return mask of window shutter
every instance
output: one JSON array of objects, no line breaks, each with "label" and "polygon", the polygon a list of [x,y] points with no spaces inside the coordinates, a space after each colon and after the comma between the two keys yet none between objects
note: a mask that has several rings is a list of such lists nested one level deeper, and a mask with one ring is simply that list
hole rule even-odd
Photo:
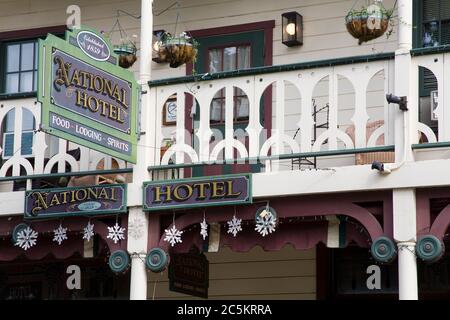
[{"label": "window shutter", "polygon": [[[441,44],[444,45],[450,44],[450,21],[441,22]],[[449,5],[450,7],[450,4]]]},{"label": "window shutter", "polygon": [[428,69],[424,68],[424,75],[423,80],[424,78],[423,86],[424,90],[429,91],[437,90],[437,80],[433,73]]},{"label": "window shutter", "polygon": [[424,22],[431,21],[435,21],[440,19],[439,4],[440,0],[423,0],[423,20]]},{"label": "window shutter", "polygon": [[23,132],[22,134],[22,138],[21,155],[26,156],[26,155],[30,155],[32,154],[32,150],[33,142],[34,132]]}]

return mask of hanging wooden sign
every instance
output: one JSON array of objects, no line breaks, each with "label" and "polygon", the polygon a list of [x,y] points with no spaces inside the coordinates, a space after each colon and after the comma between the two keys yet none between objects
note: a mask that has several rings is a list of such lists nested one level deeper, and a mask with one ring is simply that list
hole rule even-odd
[{"label": "hanging wooden sign", "polygon": [[169,290],[203,298],[208,298],[209,276],[209,262],[204,254],[199,252],[197,248],[194,248],[189,253],[171,254],[169,269]]},{"label": "hanging wooden sign", "polygon": [[85,29],[67,31],[65,40],[50,34],[43,40],[39,40],[38,87],[38,100],[42,105],[42,128],[45,132],[129,162],[136,163],[136,149],[138,133],[138,124],[137,120],[139,104],[140,87],[135,80],[133,73],[118,66],[118,57],[113,52],[111,43],[93,30]]}]

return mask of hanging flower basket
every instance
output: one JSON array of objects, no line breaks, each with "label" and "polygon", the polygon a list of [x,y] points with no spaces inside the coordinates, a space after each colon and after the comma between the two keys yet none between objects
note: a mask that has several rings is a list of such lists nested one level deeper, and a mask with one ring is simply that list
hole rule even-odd
[{"label": "hanging flower basket", "polygon": [[114,51],[119,57],[119,65],[124,68],[130,68],[134,63],[137,59],[136,53],[137,49],[134,43],[129,43],[127,44],[123,43],[125,44],[115,45],[114,47]]},{"label": "hanging flower basket", "polygon": [[152,60],[158,63],[169,63],[171,68],[176,68],[186,63],[194,63],[196,59],[197,53],[197,43],[192,37],[188,37],[186,33],[181,33],[179,37],[172,37],[168,32],[161,36],[161,40],[156,43],[156,57]]},{"label": "hanging flower basket", "polygon": [[346,15],[345,19],[347,30],[353,37],[359,40],[358,43],[360,45],[365,42],[381,37],[387,30],[390,24],[393,10],[386,10],[382,5],[374,4],[368,7],[364,7],[360,10],[352,10]]}]

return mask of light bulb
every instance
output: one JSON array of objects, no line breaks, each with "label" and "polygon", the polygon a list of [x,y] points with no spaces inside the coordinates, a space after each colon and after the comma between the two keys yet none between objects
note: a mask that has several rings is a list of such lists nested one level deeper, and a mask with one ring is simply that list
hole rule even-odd
[{"label": "light bulb", "polygon": [[290,35],[292,36],[295,35],[295,31],[296,27],[294,23],[289,23],[286,27],[286,32]]}]

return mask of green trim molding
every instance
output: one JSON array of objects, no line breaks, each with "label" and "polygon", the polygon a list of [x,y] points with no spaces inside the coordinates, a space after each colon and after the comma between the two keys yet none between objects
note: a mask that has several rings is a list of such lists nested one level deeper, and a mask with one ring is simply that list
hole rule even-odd
[{"label": "green trim molding", "polygon": [[258,67],[240,70],[225,72],[220,72],[212,74],[206,73],[196,75],[163,79],[150,81],[148,83],[150,87],[154,87],[193,82],[197,82],[236,77],[267,74],[271,73],[292,71],[318,68],[352,64],[369,62],[374,61],[387,60],[395,58],[395,53],[391,52],[385,53],[339,58],[307,62],[291,64]]},{"label": "green trim molding", "polygon": [[274,160],[283,160],[301,158],[318,157],[333,156],[355,154],[360,153],[383,152],[395,151],[395,145],[389,145],[387,146],[380,146],[376,147],[360,148],[336,150],[322,151],[312,152],[296,153],[276,155],[255,157],[251,157],[235,159],[230,159],[214,161],[207,161],[194,163],[174,164],[168,165],[148,166],[148,171],[161,170],[174,169],[187,168],[208,165],[219,165],[235,163],[253,162],[252,163]]}]

